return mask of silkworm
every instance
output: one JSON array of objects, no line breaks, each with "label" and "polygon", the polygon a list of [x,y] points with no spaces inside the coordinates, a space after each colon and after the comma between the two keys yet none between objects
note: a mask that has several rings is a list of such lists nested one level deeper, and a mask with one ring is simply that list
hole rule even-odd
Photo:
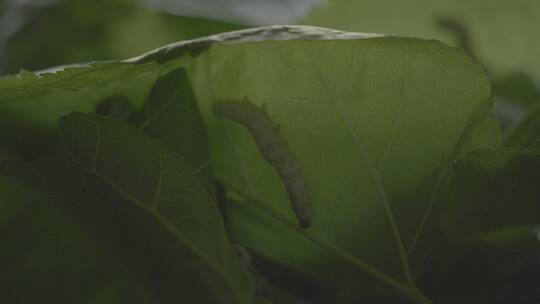
[{"label": "silkworm", "polygon": [[287,144],[279,132],[279,126],[272,121],[265,108],[256,106],[246,100],[240,101],[220,101],[214,105],[213,110],[216,115],[232,120],[243,125],[252,134],[259,149],[264,157],[275,169],[285,185],[288,195],[290,201],[299,223],[302,228],[306,228],[310,226],[311,222],[311,199],[310,194],[299,164],[297,160],[289,149]]}]

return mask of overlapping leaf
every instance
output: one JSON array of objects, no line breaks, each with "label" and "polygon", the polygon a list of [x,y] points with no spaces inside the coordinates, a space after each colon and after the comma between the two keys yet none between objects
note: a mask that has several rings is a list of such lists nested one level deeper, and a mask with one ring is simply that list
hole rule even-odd
[{"label": "overlapping leaf", "polygon": [[[62,79],[51,85],[59,92],[40,91],[30,86],[24,94],[19,91],[0,93],[0,106],[25,122],[41,121],[52,130],[51,118],[75,109],[90,110],[97,101],[113,94],[127,95],[137,106],[159,73],[186,65],[209,133],[213,170],[225,184],[247,198],[254,198],[259,204],[240,204],[227,211],[230,232],[236,240],[266,258],[309,277],[330,281],[334,286],[346,281],[360,288],[345,288],[340,295],[344,302],[355,298],[357,293],[382,295],[392,289],[419,303],[429,303],[415,288],[415,277],[436,236],[440,197],[446,193],[451,161],[473,148],[497,144],[497,125],[485,117],[490,105],[488,83],[482,70],[462,52],[433,41],[339,32],[320,28],[275,26],[230,33],[171,45],[130,60],[152,71],[134,83],[123,81],[112,87],[82,85],[87,90],[67,91]],[[63,120],[70,151],[76,160],[127,200],[140,202],[143,211],[154,200],[157,187],[135,187],[141,184],[156,185],[160,175],[160,160],[172,161],[163,168],[179,165],[174,161],[149,152],[162,146],[149,139],[131,136],[125,127],[106,125],[111,131],[99,142],[95,125],[77,115]],[[242,126],[220,120],[210,112],[213,103],[219,99],[241,99],[245,97],[259,105],[265,104],[273,120],[280,125],[282,134],[299,161],[314,198],[313,227],[307,232],[301,232],[289,222],[294,218],[283,186],[274,170],[265,162],[250,136]],[[63,107],[41,113],[36,105],[56,102],[62,100]],[[25,88],[24,80],[10,78],[0,86]],[[105,64],[102,69],[113,73],[119,64]],[[34,133],[31,140],[35,143],[44,137]],[[137,76],[139,66],[133,66],[132,76]],[[17,147],[20,143],[12,139],[10,146]],[[222,246],[222,242],[214,242],[212,246]]]},{"label": "overlapping leaf", "polygon": [[540,102],[531,106],[526,116],[520,121],[510,128],[506,133],[504,142],[505,146],[512,147],[518,149],[526,149],[540,140]]},{"label": "overlapping leaf", "polygon": [[139,231],[141,239],[152,238],[163,243],[164,258],[172,256],[171,268],[178,269],[176,277],[170,278],[180,286],[178,290],[186,300],[204,303],[250,303],[253,292],[250,275],[234,254],[224,230],[223,223],[213,199],[203,187],[195,175],[192,166],[172,150],[122,121],[117,119],[95,115],[72,114],[61,118],[60,124],[67,152],[75,163],[95,177],[115,196],[117,201],[125,206],[125,215],[137,217],[142,227]]},{"label": "overlapping leaf", "polygon": [[[340,277],[320,268],[333,255],[333,270],[340,273],[348,267],[347,276],[366,282],[361,272],[391,285],[387,277],[412,287],[414,278],[431,246],[438,226],[438,203],[447,188],[449,165],[457,156],[475,147],[497,145],[497,124],[485,123],[471,144],[465,144],[490,106],[489,85],[481,69],[462,52],[431,41],[383,37],[353,41],[293,41],[286,43],[264,42],[213,47],[197,58],[193,70],[196,88],[209,131],[214,170],[221,180],[241,193],[254,198],[292,222],[294,216],[282,183],[273,169],[262,157],[249,133],[241,125],[215,117],[210,110],[212,103],[220,99],[242,100],[244,96],[258,105],[264,104],[273,120],[280,125],[282,134],[299,161],[313,195],[314,215],[309,234],[333,247],[330,251],[285,227],[276,230],[276,219],[265,219],[250,207],[233,207],[228,214],[230,231],[237,241],[267,258],[316,277]],[[336,254],[336,250],[354,258],[355,262]]]},{"label": "overlapping leaf", "polygon": [[142,304],[154,301],[159,297],[140,273],[99,238],[93,232],[86,223],[76,216],[72,208],[91,198],[89,193],[85,193],[79,179],[66,173],[65,167],[55,159],[49,158],[28,163],[16,162],[3,166],[0,178],[0,236],[2,247],[0,254],[0,281],[2,288],[0,295],[0,302],[28,304],[47,302],[64,303],[138,303]]},{"label": "overlapping leaf", "polygon": [[189,162],[210,193],[214,193],[213,179],[211,175],[208,145],[206,131],[204,127],[192,89],[191,84],[184,69],[177,69],[160,78],[154,85],[146,101],[140,111],[134,115],[132,120],[138,127],[168,146],[178,153]]},{"label": "overlapping leaf", "polygon": [[540,182],[540,155],[533,151],[521,151],[508,148],[501,148],[476,151],[469,155],[456,165],[456,175],[453,182],[454,195],[451,203],[447,207],[445,212],[444,221],[447,233],[454,239],[469,242],[475,240],[495,243],[499,240],[504,243],[504,239],[509,240],[512,235],[526,237],[528,231],[533,234],[536,226],[540,225],[540,190],[537,186]]},{"label": "overlapping leaf", "polygon": [[[402,35],[426,38],[433,38],[449,43],[453,43],[464,35],[470,36],[470,43],[482,63],[487,65],[489,71],[496,75],[510,74],[519,71],[527,73],[537,84],[540,77],[540,62],[536,55],[540,50],[540,44],[530,39],[531,31],[537,27],[540,14],[540,8],[537,1],[502,1],[493,6],[491,2],[484,0],[447,1],[441,0],[407,0],[394,3],[374,0],[365,0],[352,2],[345,0],[329,0],[327,5],[318,9],[302,20],[302,24],[306,24],[336,28],[342,30],[380,32],[396,35]],[[440,25],[445,20],[452,20],[456,25],[453,33]]]},{"label": "overlapping leaf", "polygon": [[455,175],[452,182],[452,194],[443,214],[443,224],[446,235],[458,245],[462,253],[461,257],[442,267],[445,271],[434,272],[427,283],[443,304],[458,301],[462,303],[533,303],[539,294],[536,285],[539,266],[538,253],[540,249],[539,232],[539,212],[540,192],[537,187],[540,182],[540,155],[534,150],[523,151],[507,148],[477,150],[471,153],[455,164]]}]

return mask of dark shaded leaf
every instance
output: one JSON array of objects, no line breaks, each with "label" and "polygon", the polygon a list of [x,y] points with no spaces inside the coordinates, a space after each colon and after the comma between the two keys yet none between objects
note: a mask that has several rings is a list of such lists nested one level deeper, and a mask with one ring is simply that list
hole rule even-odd
[{"label": "dark shaded leaf", "polygon": [[527,151],[520,151],[508,148],[480,150],[472,153],[455,165],[456,171],[453,182],[454,195],[452,201],[446,208],[443,219],[445,229],[449,236],[455,240],[474,243],[475,238],[490,238],[489,235],[501,230],[510,228],[540,225],[540,168],[540,154]]},{"label": "dark shaded leaf", "polygon": [[527,115],[518,122],[516,124],[506,131],[504,139],[504,145],[510,147],[517,149],[526,149],[540,140],[540,103],[537,103],[529,108]]},{"label": "dark shaded leaf", "polygon": [[113,95],[100,102],[96,107],[96,113],[101,115],[105,115],[114,116],[126,120],[130,118],[134,111],[134,107],[127,98],[121,95]]},{"label": "dark shaded leaf", "polygon": [[530,105],[540,100],[540,90],[534,81],[530,76],[523,73],[514,73],[496,79],[494,80],[493,87],[494,93],[512,101],[520,103],[523,105]]},{"label": "dark shaded leaf", "polygon": [[103,304],[131,303],[146,304],[156,300],[156,295],[139,272],[99,239],[86,224],[72,212],[71,207],[79,204],[86,199],[80,180],[68,174],[60,162],[52,159],[45,159],[30,163],[16,162],[5,166],[0,177],[0,237],[2,244],[0,255],[0,281],[1,287],[0,301],[4,303],[36,304],[41,303],[64,303]]},{"label": "dark shaded leaf", "polygon": [[139,128],[170,147],[190,163],[208,191],[213,197],[214,191],[214,183],[210,168],[210,158],[206,132],[189,79],[184,69],[176,69],[162,77],[156,82],[141,110],[135,114],[132,120]]},{"label": "dark shaded leaf", "polygon": [[165,253],[173,254],[176,258],[171,267],[177,270],[177,281],[179,293],[183,294],[186,300],[204,303],[250,303],[253,296],[251,277],[245,268],[234,254],[224,230],[222,220],[213,200],[195,176],[191,165],[171,149],[156,141],[137,129],[118,119],[96,115],[85,115],[76,113],[60,118],[60,124],[67,152],[75,163],[103,184],[126,210],[126,216],[136,217],[141,223],[141,238],[152,237],[158,242]]}]

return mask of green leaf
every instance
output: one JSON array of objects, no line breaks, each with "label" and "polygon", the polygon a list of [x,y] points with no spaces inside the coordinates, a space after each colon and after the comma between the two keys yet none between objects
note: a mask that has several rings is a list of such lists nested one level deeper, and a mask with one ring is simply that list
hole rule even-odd
[{"label": "green leaf", "polygon": [[[155,81],[163,73],[179,67],[191,65],[193,57],[209,49],[212,45],[245,44],[260,41],[331,40],[361,39],[373,35],[347,33],[325,29],[295,26],[275,26],[234,32],[171,44],[130,60],[92,63],[84,63],[52,68],[36,73],[24,71],[16,75],[10,75],[0,79],[0,140],[7,151],[31,157],[53,151],[55,146],[60,141],[56,122],[58,117],[74,111],[93,112],[96,104],[113,95],[120,95],[125,97],[137,108],[141,106]],[[198,73],[207,73],[203,69]],[[204,90],[205,84],[199,90]]]},{"label": "green leaf", "polygon": [[113,95],[122,95],[132,102],[136,107],[142,104],[150,85],[158,77],[159,73],[155,64],[135,65],[128,63],[100,63],[88,65],[84,64],[79,67],[72,67],[60,68],[38,75],[28,72],[22,72],[21,74],[9,76],[0,80],[0,139],[6,150],[29,157],[45,154],[54,150],[60,140],[57,125],[57,118],[73,111],[94,112],[96,104]]},{"label": "green leaf", "polygon": [[[298,286],[312,286],[307,293],[307,298],[314,301],[321,298],[335,299],[335,292],[347,294],[354,290],[354,298],[371,299],[379,297],[403,300],[400,292],[414,298],[407,287],[374,267],[353,256],[348,252],[313,234],[299,228],[296,221],[284,218],[280,213],[267,207],[253,198],[249,201],[235,200],[225,207],[225,216],[228,230],[234,240],[248,246],[260,258],[271,263],[275,269],[271,273],[294,290]],[[276,273],[278,268],[287,270]]]},{"label": "green leaf", "polygon": [[540,102],[530,107],[526,116],[506,131],[504,141],[504,145],[510,147],[518,149],[525,149],[532,145],[536,142],[540,140]]},{"label": "green leaf", "polygon": [[[27,13],[29,16],[20,16],[24,21],[17,32],[13,33],[3,48],[3,54],[0,60],[0,68],[3,72],[14,73],[22,69],[34,70],[72,62],[118,59],[127,58],[175,41],[195,38],[217,33],[239,29],[239,25],[205,19],[172,15],[143,8],[138,2],[129,0],[98,0],[87,2],[62,1],[51,5],[32,5],[31,9],[26,9],[18,13]],[[36,49],[40,51],[36,57]]]},{"label": "green leaf", "polygon": [[214,193],[214,183],[210,168],[210,159],[206,132],[192,89],[191,84],[184,69],[177,69],[160,78],[154,85],[145,103],[139,112],[135,114],[132,120],[140,129],[167,145],[192,164],[195,171],[211,195]]},{"label": "green leaf", "polygon": [[462,136],[464,140],[460,144],[459,148],[454,156],[455,159],[460,159],[472,151],[488,148],[492,148],[494,146],[500,146],[502,136],[499,121],[491,115],[487,115],[487,116],[465,129]]},{"label": "green leaf", "polygon": [[138,303],[142,304],[156,301],[156,295],[141,275],[127,262],[98,238],[87,225],[71,212],[68,207],[78,204],[85,196],[74,197],[70,195],[81,191],[81,186],[77,179],[64,175],[65,171],[54,161],[49,158],[26,164],[21,162],[12,163],[2,169],[0,176],[0,238],[2,242],[2,249],[0,253],[0,283],[2,287],[0,301],[4,303],[18,303],[25,304],[49,302],[56,303],[85,303],[89,304]]},{"label": "green leaf", "polygon": [[455,32],[446,30],[440,27],[441,20],[448,19],[455,20],[467,30],[475,54],[488,69],[492,75],[499,76],[511,74],[517,71],[524,72],[532,77],[537,84],[540,79],[540,62],[537,55],[540,51],[540,42],[529,39],[539,25],[540,3],[536,1],[502,2],[490,6],[491,1],[479,0],[432,1],[428,0],[405,0],[393,3],[375,0],[350,1],[346,0],[329,0],[328,5],[322,6],[298,23],[334,28],[349,31],[356,31],[377,32],[409,37],[419,37],[429,39],[435,39],[457,46],[459,39]]},{"label": "green leaf", "polygon": [[[433,245],[432,236],[428,233],[438,225],[439,194],[445,190],[449,166],[458,155],[467,151],[468,130],[489,111],[489,84],[481,68],[461,52],[434,41],[388,37],[346,41],[291,41],[287,43],[264,42],[213,47],[196,59],[194,83],[209,131],[214,172],[225,185],[271,209],[282,218],[277,219],[265,209],[258,211],[248,205],[233,206],[227,212],[228,228],[234,240],[259,255],[313,277],[338,281],[344,277],[360,285],[370,281],[379,288],[366,287],[363,291],[381,294],[384,286],[399,290],[414,290],[414,276],[421,271],[421,262]],[[244,96],[257,105],[265,105],[271,118],[280,126],[281,133],[299,162],[313,197],[313,223],[308,233],[294,230],[285,222],[295,220],[284,186],[273,168],[264,160],[252,137],[243,126],[214,116],[210,110],[214,100],[242,100]],[[486,146],[498,145],[498,127],[492,122],[476,138]]]},{"label": "green leaf", "polygon": [[445,234],[454,242],[456,254],[436,271],[432,271],[423,281],[431,293],[447,299],[436,302],[451,303],[456,300],[462,303],[508,303],[513,295],[520,294],[521,298],[511,301],[518,303],[531,303],[530,298],[537,296],[536,275],[539,269],[538,256],[540,245],[538,236],[539,216],[538,212],[540,172],[540,155],[532,151],[520,151],[508,148],[494,148],[474,151],[454,164],[455,172],[452,183],[452,192],[443,212],[442,223]]},{"label": "green leaf", "polygon": [[97,87],[108,87],[122,80],[127,81],[136,79],[148,73],[153,73],[156,66],[151,64],[143,65],[135,65],[124,62],[103,62],[101,63],[85,63],[56,67],[36,73],[22,70],[19,74],[7,76],[0,81],[0,88],[2,91],[2,103],[8,103],[29,98],[35,98],[45,94],[51,94],[66,91],[81,91],[93,89]]},{"label": "green leaf", "polygon": [[[165,250],[175,252],[178,264],[181,270],[178,280],[187,284],[184,288],[179,287],[187,300],[196,300],[206,303],[250,303],[253,292],[251,279],[248,272],[234,254],[224,230],[222,219],[213,200],[197,179],[190,164],[169,148],[147,136],[142,132],[120,120],[96,115],[85,115],[76,113],[60,118],[60,124],[67,152],[75,163],[103,183],[128,210],[126,214],[133,214],[143,221],[150,221],[160,228],[155,238],[163,240],[167,235],[171,240],[165,246]],[[153,230],[147,227],[142,233],[143,238]]]},{"label": "green leaf", "polygon": [[[36,121],[43,121],[51,140],[56,140],[52,118],[71,111],[92,109],[96,103],[113,94],[123,95],[139,106],[158,75],[182,66],[186,67],[209,135],[213,171],[229,186],[260,202],[257,212],[263,220],[244,226],[239,214],[241,226],[229,227],[234,237],[254,252],[313,277],[323,278],[338,285],[346,280],[378,295],[393,289],[420,303],[427,302],[414,288],[414,272],[421,272],[420,263],[433,244],[427,233],[438,223],[438,202],[445,190],[450,171],[448,164],[470,147],[497,145],[486,137],[498,133],[488,126],[470,141],[468,132],[483,120],[490,107],[489,86],[483,71],[462,52],[434,41],[342,32],[327,29],[299,26],[273,26],[230,33],[169,45],[123,63],[102,64],[99,71],[93,67],[61,80],[62,75],[51,75],[48,82],[28,77],[0,79],[0,109],[10,109],[9,113],[29,126]],[[242,126],[216,118],[211,111],[213,103],[220,99],[243,99],[244,95],[258,105],[265,103],[272,119],[281,126],[282,135],[299,161],[314,198],[314,224],[309,232],[294,230],[290,223],[294,218],[284,187],[272,167],[265,162],[249,134]],[[76,150],[88,167],[95,143],[91,141]],[[19,136],[31,147],[46,137],[33,132],[32,136]],[[106,87],[93,84],[91,74],[97,84],[101,83],[100,73],[111,76],[106,82],[115,84]],[[41,111],[41,105],[59,103],[65,106],[52,111]],[[11,138],[14,148],[20,143],[4,130],[1,136]],[[39,90],[40,83],[58,91]],[[275,227],[274,231],[262,226],[270,221]],[[133,170],[126,166],[118,170],[124,174]],[[149,192],[143,187],[136,187],[137,192]],[[351,275],[342,276],[342,268]],[[371,283],[380,286],[370,290]],[[91,127],[86,132],[95,133]]]},{"label": "green leaf", "polygon": [[531,105],[540,100],[540,90],[532,79],[527,75],[523,73],[513,73],[495,80],[493,84],[493,89],[496,94],[502,97],[518,103],[518,105]]},{"label": "green leaf", "polygon": [[456,164],[456,172],[453,182],[454,195],[452,202],[446,208],[443,219],[445,229],[449,236],[454,239],[474,244],[475,240],[484,241],[509,235],[504,229],[513,229],[526,226],[535,226],[540,224],[540,217],[537,211],[540,198],[540,190],[537,186],[540,182],[540,154],[527,151],[520,151],[508,148],[478,150]]}]

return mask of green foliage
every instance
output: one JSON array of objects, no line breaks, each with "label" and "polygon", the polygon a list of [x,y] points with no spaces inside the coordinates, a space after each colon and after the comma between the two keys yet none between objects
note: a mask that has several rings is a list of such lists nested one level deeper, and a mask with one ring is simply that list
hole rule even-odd
[{"label": "green foliage", "polygon": [[530,38],[540,19],[540,2],[528,0],[490,2],[486,0],[405,0],[394,2],[371,0],[352,1],[342,0],[329,0],[327,5],[320,7],[299,22],[306,24],[336,28],[349,31],[376,32],[408,37],[419,37],[429,39],[436,39],[465,50],[472,58],[483,66],[487,73],[493,80],[493,94],[496,102],[494,113],[500,120],[503,128],[520,120],[526,106],[539,100],[540,64],[537,54],[540,50],[540,44]]},{"label": "green foliage", "polygon": [[134,124],[149,134],[167,145],[189,161],[196,173],[202,181],[210,194],[214,193],[214,183],[210,168],[210,159],[206,133],[192,89],[191,84],[184,69],[177,69],[160,78],[154,85],[143,107],[132,119]]},{"label": "green foliage", "polygon": [[505,98],[523,103],[525,105],[530,105],[536,102],[540,101],[540,91],[533,79],[522,73],[518,73],[516,74],[511,74],[495,80],[493,84],[493,89],[501,96]]},{"label": "green foliage", "polygon": [[[96,115],[75,114],[61,117],[59,121],[67,154],[82,169],[95,176],[117,198],[113,200],[127,205],[125,214],[139,217],[141,222],[149,226],[142,230],[143,235],[160,240],[171,238],[163,250],[179,252],[174,256],[182,263],[177,266],[180,274],[177,283],[187,286],[183,296],[192,301],[199,299],[206,303],[249,303],[251,296],[249,278],[246,271],[235,256],[229,243],[215,202],[196,177],[194,170],[188,162],[169,148],[150,138],[141,131],[120,120]],[[208,289],[201,295],[202,288]]]},{"label": "green foliage", "polygon": [[103,63],[80,67],[71,67],[55,72],[37,75],[30,72],[24,71],[19,74],[5,77],[0,82],[0,139],[5,150],[18,153],[26,157],[32,157],[53,151],[59,142],[57,123],[58,117],[73,111],[93,111],[98,103],[113,95],[122,95],[129,99],[135,106],[142,104],[148,87],[147,83],[156,79],[159,75],[152,64],[134,66],[129,63]]},{"label": "green foliage", "polygon": [[538,211],[540,194],[538,187],[540,180],[540,154],[532,151],[521,151],[508,148],[476,150],[457,163],[452,185],[454,191],[442,217],[444,229],[448,237],[461,245],[462,257],[442,267],[438,273],[432,273],[427,284],[441,304],[458,302],[462,303],[534,303],[539,295],[533,283],[540,267],[538,256],[540,245],[538,224],[540,220]]},{"label": "green foliage", "polygon": [[504,145],[518,149],[526,149],[534,144],[540,140],[540,103],[537,103],[532,106],[529,109],[526,116],[506,131],[504,142]]},{"label": "green foliage", "polygon": [[[392,2],[373,0],[352,1],[344,0],[330,0],[328,6],[323,6],[302,20],[301,24],[306,24],[330,27],[348,31],[377,32],[401,36],[437,39],[455,46],[462,45],[463,32],[467,35],[476,58],[487,67],[487,70],[498,78],[518,72],[528,74],[537,84],[540,79],[540,62],[536,54],[540,51],[540,42],[529,39],[538,25],[540,14],[540,7],[537,1],[522,0],[514,1],[499,1],[495,4],[485,0],[404,0],[397,2]],[[451,30],[443,25],[448,19],[455,23]]]},{"label": "green foliage", "polygon": [[[108,0],[86,1],[60,0],[57,4],[43,7],[37,6],[26,12],[22,27],[9,40],[0,59],[0,71],[14,74],[21,69],[35,70],[68,63],[101,60],[124,59],[175,41],[191,39],[211,34],[240,29],[239,25],[203,19],[168,15],[144,9],[134,0]],[[35,54],[38,49],[39,55]]]},{"label": "green foliage", "polygon": [[[464,252],[476,250],[506,264],[508,248],[519,248],[519,252],[537,252],[533,229],[538,225],[538,148],[527,139],[529,151],[500,148],[500,128],[491,115],[490,84],[481,67],[462,51],[431,40],[351,33],[308,27],[274,26],[236,32],[170,45],[126,61],[94,64],[41,75],[24,72],[0,80],[1,148],[26,160],[13,159],[0,162],[0,228],[9,249],[1,253],[1,266],[9,270],[0,279],[13,293],[5,296],[7,302],[36,303],[31,287],[48,273],[54,278],[38,288],[40,297],[58,302],[213,303],[450,303],[453,287],[457,298],[469,290],[455,278],[468,276],[466,266],[446,277],[453,265],[470,263]],[[264,107],[299,163],[313,199],[312,226],[305,230],[298,226],[284,186],[277,173],[264,158],[246,128],[216,116],[211,109],[218,100],[241,100],[245,98]],[[235,254],[230,240],[245,247],[254,259],[248,268]],[[70,266],[83,256],[88,259],[86,272]],[[488,301],[488,292],[479,292],[463,300]],[[113,274],[110,280],[98,280],[98,274]],[[444,289],[428,283],[432,277],[434,282],[445,282]],[[497,285],[484,284],[485,291]],[[510,277],[503,272],[501,283]],[[67,283],[53,285],[62,278]]]},{"label": "green foliage", "polygon": [[454,196],[445,213],[444,221],[448,234],[453,238],[465,241],[471,240],[475,242],[482,241],[489,243],[505,242],[513,236],[526,238],[528,231],[534,231],[525,227],[532,227],[540,223],[540,214],[538,213],[540,192],[538,185],[540,181],[540,154],[529,151],[521,151],[508,148],[499,148],[497,149],[479,150],[472,153],[456,164],[456,173],[453,184],[454,190]]},{"label": "green foliage", "polygon": [[125,302],[142,304],[154,301],[156,296],[138,272],[112,248],[100,240],[87,225],[74,214],[69,207],[82,203],[86,197],[79,179],[71,175],[63,163],[53,159],[45,159],[26,164],[17,162],[4,165],[0,179],[0,233],[3,249],[0,254],[2,269],[0,276],[0,282],[4,287],[0,297],[0,301],[8,303],[41,303],[44,299],[57,303],[114,303]]},{"label": "green foliage", "polygon": [[[353,41],[294,41],[287,44],[269,42],[246,46],[213,47],[207,52],[214,68],[225,61],[227,77],[211,77],[200,80],[208,84],[200,99],[209,129],[214,172],[222,181],[279,213],[281,217],[293,221],[294,217],[284,188],[278,176],[261,155],[248,132],[242,126],[215,118],[208,109],[215,99],[241,99],[244,95],[255,103],[264,104],[299,162],[313,198],[313,223],[308,232],[318,241],[299,240],[298,232],[285,227],[278,230],[265,219],[249,209],[236,212],[242,205],[228,211],[228,227],[234,239],[256,253],[314,277],[324,277],[339,284],[341,270],[360,273],[351,277],[358,279],[355,288],[380,293],[380,276],[388,276],[401,284],[412,285],[416,273],[421,273],[421,262],[434,248],[431,242],[438,237],[432,233],[437,225],[438,195],[444,192],[449,165],[455,158],[469,134],[464,130],[483,117],[489,108],[489,85],[481,69],[461,52],[430,41],[387,37]],[[333,275],[317,268],[328,268],[327,259],[338,249],[355,260],[333,265]],[[239,70],[231,67],[231,58],[242,58],[243,68]],[[334,249],[321,248],[320,241],[327,243]],[[344,261],[342,255],[329,259]],[[382,285],[392,284],[385,278]],[[379,288],[366,287],[375,283]]]}]

